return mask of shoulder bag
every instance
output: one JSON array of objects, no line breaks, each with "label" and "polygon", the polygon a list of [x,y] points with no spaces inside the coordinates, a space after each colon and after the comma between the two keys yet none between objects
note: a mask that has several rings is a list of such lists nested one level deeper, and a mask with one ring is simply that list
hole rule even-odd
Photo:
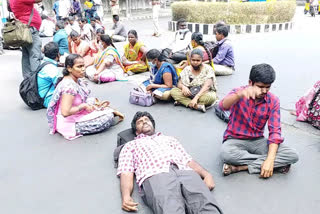
[{"label": "shoulder bag", "polygon": [[32,44],[32,34],[29,28],[33,17],[34,9],[32,9],[30,16],[29,21],[27,25],[18,20],[19,19],[14,18],[5,23],[4,27],[2,30],[3,39],[6,46],[18,47],[22,47],[27,46]]}]

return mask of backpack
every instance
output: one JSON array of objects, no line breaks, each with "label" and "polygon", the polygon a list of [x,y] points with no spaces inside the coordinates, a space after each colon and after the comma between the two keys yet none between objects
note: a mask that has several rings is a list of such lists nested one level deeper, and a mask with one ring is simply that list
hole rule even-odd
[{"label": "backpack", "polygon": [[211,59],[214,59],[216,56],[219,50],[219,47],[225,42],[230,40],[226,39],[225,38],[224,42],[223,42],[220,44],[216,43],[218,42],[212,41],[208,41],[204,43],[204,47],[210,52],[211,56],[209,56],[209,58],[211,57]]},{"label": "backpack", "polygon": [[[44,102],[44,98],[41,98],[39,94],[38,88],[38,84],[37,77],[38,79],[38,74],[45,66],[49,64],[54,64],[50,62],[44,62],[37,68],[36,72],[22,81],[19,88],[19,92],[22,99],[32,110],[38,110],[44,108],[43,104]],[[51,87],[50,87],[44,97],[46,97],[46,96],[49,91]]]},{"label": "backpack", "polygon": [[215,112],[215,113],[218,117],[219,118],[223,121],[227,123],[228,123],[230,119],[229,120],[230,115],[230,111],[223,111],[219,106],[219,104],[218,104],[214,106]]},{"label": "backpack", "polygon": [[316,128],[320,129],[320,88],[316,93],[313,99],[310,103],[309,105],[307,121],[313,126]]},{"label": "backpack", "polygon": [[204,48],[208,50],[210,54],[209,59],[211,59],[211,60],[217,55],[218,51],[218,44],[214,41],[206,41],[204,44]]},{"label": "backpack", "polygon": [[126,143],[131,141],[134,140],[135,136],[133,133],[131,128],[126,130],[125,130],[119,133],[118,132],[117,139],[117,146],[115,150],[114,151],[114,167],[117,168],[118,168],[118,166],[119,156],[122,149]]}]

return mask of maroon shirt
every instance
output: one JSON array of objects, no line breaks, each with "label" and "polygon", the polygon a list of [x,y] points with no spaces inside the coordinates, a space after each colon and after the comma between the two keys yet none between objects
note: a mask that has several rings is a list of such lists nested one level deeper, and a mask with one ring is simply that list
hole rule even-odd
[{"label": "maroon shirt", "polygon": [[[35,0],[10,0],[10,7],[16,18],[25,24],[28,24],[29,19],[31,14],[31,12],[34,6]],[[34,9],[34,12],[32,20],[30,25],[31,27],[35,27],[38,31],[40,29],[41,23],[42,21],[39,13],[38,13],[36,9]]]},{"label": "maroon shirt", "polygon": [[[230,120],[227,127],[223,137],[223,141],[225,141],[229,138],[240,139],[252,139],[264,136],[264,129],[267,122],[268,122],[269,136],[268,140],[268,144],[272,143],[279,144],[284,140],[281,135],[280,108],[280,103],[279,98],[272,94],[273,93],[268,92],[264,98],[256,104],[254,99],[250,99],[242,98],[230,108]],[[229,96],[234,93],[247,87],[247,86],[234,89],[226,96]],[[224,110],[223,107],[223,100],[221,100],[219,104],[220,108]]]}]

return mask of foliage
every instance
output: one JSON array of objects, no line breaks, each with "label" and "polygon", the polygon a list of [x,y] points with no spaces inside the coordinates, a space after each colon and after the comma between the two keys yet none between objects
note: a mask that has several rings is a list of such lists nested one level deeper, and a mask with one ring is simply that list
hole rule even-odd
[{"label": "foliage", "polygon": [[290,0],[285,1],[259,2],[246,2],[248,3],[236,2],[227,3],[223,2],[175,2],[171,5],[173,17],[173,20],[176,21],[181,18],[185,18],[189,22],[202,23],[211,24],[221,20],[225,21],[228,24],[255,24],[278,23],[289,22],[293,17],[295,13],[296,5],[296,1]]}]

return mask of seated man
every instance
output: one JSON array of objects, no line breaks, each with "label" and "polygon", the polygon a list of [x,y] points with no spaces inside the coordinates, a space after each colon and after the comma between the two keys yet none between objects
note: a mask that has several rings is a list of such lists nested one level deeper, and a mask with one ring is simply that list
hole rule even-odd
[{"label": "seated man", "polygon": [[71,16],[71,17],[68,18],[68,21],[71,27],[71,29],[73,29],[69,32],[71,33],[71,31],[73,30],[80,34],[81,32],[79,24],[77,20],[75,20],[75,18]]},{"label": "seated man", "polygon": [[[224,135],[221,156],[224,163],[223,174],[228,175],[232,173],[247,170],[251,173],[260,173],[260,177],[267,178],[272,177],[274,169],[287,174],[291,164],[298,162],[298,156],[295,150],[287,146],[282,144],[284,140],[281,136],[280,107],[280,103],[278,97],[269,92],[271,85],[275,79],[275,71],[269,64],[259,64],[253,66],[250,73],[249,81],[249,85],[234,89],[220,102],[220,107],[224,110],[230,110],[230,120]],[[264,138],[264,130],[267,122],[268,122],[269,135],[268,139]]]},{"label": "seated man", "polygon": [[88,41],[86,42],[91,42],[93,38],[95,33],[92,27],[88,22],[86,18],[82,18],[79,22],[80,29],[81,31],[80,36],[81,34],[81,39]]},{"label": "seated man", "polygon": [[231,75],[234,71],[234,65],[235,67],[234,60],[234,55],[233,48],[230,43],[230,40],[227,39],[228,34],[228,30],[227,26],[221,26],[216,28],[216,38],[218,47],[218,51],[216,55],[213,59],[214,65],[215,73],[217,76],[226,75]]},{"label": "seated man", "polygon": [[56,24],[56,32],[53,38],[53,42],[57,43],[59,47],[59,52],[62,57],[65,53],[69,54],[68,39],[68,35],[65,30],[64,27],[64,22],[62,21],[58,21]]},{"label": "seated man", "polygon": [[93,29],[94,33],[96,33],[98,29],[103,29],[103,28],[100,24],[96,22],[96,17],[95,19],[94,17],[90,19],[90,23]]},{"label": "seated man", "polygon": [[54,22],[53,22],[48,18],[49,17],[45,15],[41,15],[42,22],[41,25],[39,32],[40,37],[52,37],[55,29],[55,26]]},{"label": "seated man", "polygon": [[124,26],[119,20],[119,16],[117,15],[113,15],[113,20],[114,24],[112,28],[113,31],[111,36],[114,43],[115,42],[122,42],[126,41],[127,35],[127,33]]},{"label": "seated man", "polygon": [[192,35],[191,31],[187,28],[187,24],[185,19],[179,19],[177,22],[178,30],[175,34],[175,38],[173,42],[169,45],[169,49],[166,49],[170,52],[169,55],[169,59],[171,59],[173,64],[179,63],[184,60],[187,60],[187,52],[192,49],[191,44],[191,35]]},{"label": "seated man", "polygon": [[38,90],[40,97],[44,99],[44,103],[43,105],[47,108],[52,96],[55,89],[56,84],[59,77],[62,77],[62,73],[58,69],[58,67],[57,67],[60,55],[59,52],[59,47],[57,43],[53,42],[50,42],[44,46],[44,54],[45,56],[41,64],[45,62],[50,62],[50,64],[46,65],[39,71],[37,79],[38,85]]},{"label": "seated man", "polygon": [[216,34],[216,30],[217,28],[222,26],[226,26],[226,23],[223,21],[218,21],[218,23],[217,21],[213,27],[213,31],[214,35]]},{"label": "seated man", "polygon": [[122,196],[122,208],[127,211],[137,211],[138,204],[133,201],[131,195],[133,188],[134,174],[135,172],[137,182],[140,187],[142,197],[145,203],[152,209],[154,213],[161,214],[209,213],[211,214],[218,213],[222,213],[211,191],[215,185],[211,174],[204,169],[188,155],[176,138],[155,132],[155,122],[152,116],[147,112],[137,112],[131,123],[132,130],[137,136],[133,141],[126,143],[121,152],[119,158],[119,165],[117,175],[120,175],[121,190]]}]

